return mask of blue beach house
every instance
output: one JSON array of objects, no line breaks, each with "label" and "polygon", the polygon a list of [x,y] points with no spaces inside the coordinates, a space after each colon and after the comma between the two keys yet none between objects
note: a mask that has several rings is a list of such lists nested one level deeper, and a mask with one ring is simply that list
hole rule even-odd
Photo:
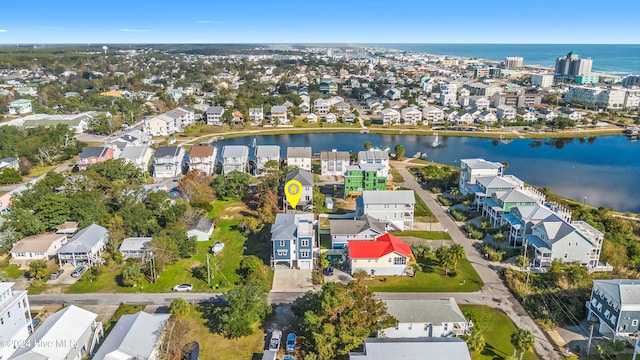
[{"label": "blue beach house", "polygon": [[318,250],[315,242],[314,213],[299,213],[297,214],[277,214],[275,221],[271,228],[271,237],[273,249],[271,261],[272,268],[279,264],[286,264],[289,268],[306,269],[313,269],[314,252]]}]

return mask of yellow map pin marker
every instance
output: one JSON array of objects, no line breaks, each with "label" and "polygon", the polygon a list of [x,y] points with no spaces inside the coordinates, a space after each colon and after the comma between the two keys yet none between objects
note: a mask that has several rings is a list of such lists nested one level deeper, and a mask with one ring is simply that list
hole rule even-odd
[{"label": "yellow map pin marker", "polygon": [[285,185],[284,189],[287,201],[291,204],[292,208],[296,207],[301,197],[303,188],[301,183],[297,180],[289,180]]}]

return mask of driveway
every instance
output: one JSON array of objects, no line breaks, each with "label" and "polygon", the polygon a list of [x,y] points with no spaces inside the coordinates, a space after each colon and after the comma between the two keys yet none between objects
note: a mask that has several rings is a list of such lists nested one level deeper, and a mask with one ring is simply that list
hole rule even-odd
[{"label": "driveway", "polygon": [[311,270],[304,270],[290,269],[275,267],[272,292],[283,293],[298,293],[312,291],[313,289]]},{"label": "driveway", "polygon": [[65,264],[62,268],[64,271],[64,273],[58,276],[58,278],[54,280],[50,280],[46,281],[47,286],[48,285],[71,285],[78,281],[79,279],[80,278],[75,278],[71,276],[72,273],[74,269],[73,265],[69,264]]}]

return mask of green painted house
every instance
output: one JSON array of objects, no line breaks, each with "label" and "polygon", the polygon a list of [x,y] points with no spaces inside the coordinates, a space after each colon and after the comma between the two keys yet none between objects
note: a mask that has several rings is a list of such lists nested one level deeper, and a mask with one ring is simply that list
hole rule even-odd
[{"label": "green painted house", "polygon": [[345,197],[355,194],[361,193],[365,190],[387,190],[387,176],[383,176],[383,167],[373,164],[371,165],[356,165],[347,167],[344,178],[344,187]]}]

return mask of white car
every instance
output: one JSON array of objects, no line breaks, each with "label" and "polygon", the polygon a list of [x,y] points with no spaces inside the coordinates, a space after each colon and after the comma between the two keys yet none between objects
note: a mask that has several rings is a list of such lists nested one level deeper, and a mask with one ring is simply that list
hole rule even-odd
[{"label": "white car", "polygon": [[192,290],[193,286],[190,284],[180,284],[175,286],[174,286],[172,290],[174,291],[181,292],[189,292]]},{"label": "white car", "polygon": [[217,242],[211,247],[210,252],[216,255],[222,252],[224,248],[225,244],[221,242]]}]

